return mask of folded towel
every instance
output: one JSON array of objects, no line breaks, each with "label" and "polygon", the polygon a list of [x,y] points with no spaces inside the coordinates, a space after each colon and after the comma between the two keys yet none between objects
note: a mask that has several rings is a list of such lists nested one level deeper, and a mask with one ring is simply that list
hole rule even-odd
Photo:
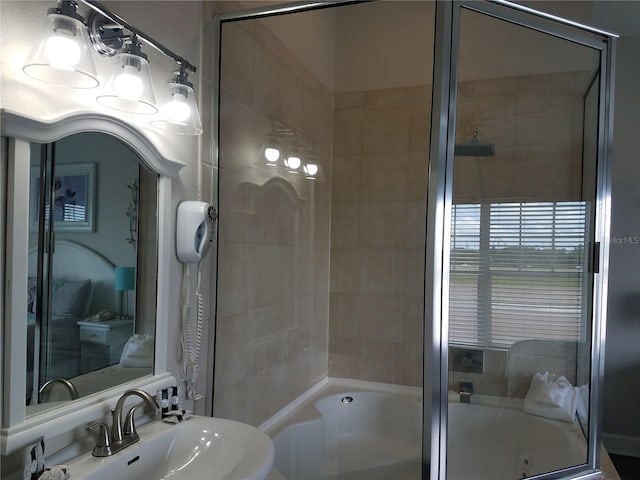
[{"label": "folded towel", "polygon": [[577,400],[577,404],[576,408],[579,418],[584,422],[588,421],[588,417],[589,393],[589,386],[590,385],[586,384],[579,387],[575,387],[576,391]]},{"label": "folded towel", "polygon": [[69,477],[69,467],[65,465],[46,467],[44,471],[38,478],[38,480],[67,480]]},{"label": "folded towel", "polygon": [[143,335],[139,334],[135,334],[129,338],[123,349],[120,360],[120,365],[123,367],[153,367],[154,349],[154,338],[148,334]]},{"label": "folded towel", "polygon": [[547,371],[544,373],[536,373],[532,379],[531,385],[524,400],[524,409],[526,413],[569,422],[573,422],[576,410],[577,402],[577,393],[575,389],[567,379],[563,376],[553,380],[549,380],[549,375]]}]

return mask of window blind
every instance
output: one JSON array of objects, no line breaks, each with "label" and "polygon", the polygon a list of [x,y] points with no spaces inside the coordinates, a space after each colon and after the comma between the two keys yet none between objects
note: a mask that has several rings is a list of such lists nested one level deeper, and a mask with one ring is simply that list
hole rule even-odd
[{"label": "window blind", "polygon": [[451,343],[484,347],[508,348],[514,342],[528,338],[574,340],[579,340],[586,314],[584,304],[585,266],[586,208],[584,202],[531,202],[526,203],[458,204],[453,206],[450,275],[449,336]]}]

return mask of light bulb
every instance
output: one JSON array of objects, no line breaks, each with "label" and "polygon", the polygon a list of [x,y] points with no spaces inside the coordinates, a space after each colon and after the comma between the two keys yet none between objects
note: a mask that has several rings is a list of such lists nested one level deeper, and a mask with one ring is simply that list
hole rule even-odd
[{"label": "light bulb", "polygon": [[318,172],[318,165],[312,163],[308,163],[304,168],[305,172],[308,176],[315,176]]},{"label": "light bulb", "polygon": [[292,169],[296,170],[300,167],[301,163],[301,159],[299,157],[295,156],[289,156],[287,159],[287,166]]},{"label": "light bulb", "polygon": [[187,103],[187,99],[184,95],[179,92],[177,92],[172,95],[172,100],[167,103],[166,107],[166,113],[169,119],[173,121],[179,122],[183,122],[187,120],[191,113],[191,109]]},{"label": "light bulb", "polygon": [[81,51],[80,47],[73,37],[70,37],[62,35],[53,35],[47,39],[45,46],[45,54],[50,63],[50,67],[65,70],[70,70],[79,62],[81,55]]},{"label": "light bulb", "polygon": [[131,65],[124,65],[123,70],[116,78],[114,82],[114,88],[120,97],[131,99],[136,99],[142,94],[144,87],[143,82],[138,73],[138,69]]},{"label": "light bulb", "polygon": [[266,147],[265,150],[264,154],[267,161],[271,162],[275,162],[279,159],[280,155],[279,149],[271,147]]}]

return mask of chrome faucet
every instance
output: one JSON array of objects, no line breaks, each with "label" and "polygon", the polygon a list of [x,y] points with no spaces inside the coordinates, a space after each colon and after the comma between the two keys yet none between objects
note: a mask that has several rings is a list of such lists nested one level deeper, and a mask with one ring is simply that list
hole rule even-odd
[{"label": "chrome faucet", "polygon": [[[89,429],[99,428],[97,443],[92,452],[93,456],[100,457],[110,456],[114,454],[139,440],[139,436],[136,431],[134,420],[134,414],[139,407],[146,405],[150,407],[157,413],[159,408],[155,399],[145,391],[138,389],[134,389],[124,392],[117,402],[115,407],[112,411],[112,420],[111,433],[109,436],[107,425],[101,422],[90,425]],[[125,417],[124,423],[122,420],[122,413],[126,399],[131,396],[137,396],[144,400],[144,404],[138,404],[131,407]]]},{"label": "chrome faucet", "polygon": [[43,394],[51,388],[53,384],[60,383],[66,388],[70,395],[72,400],[78,399],[79,397],[78,391],[71,381],[64,378],[53,378],[43,384],[40,388],[38,392],[39,396],[39,401],[43,396]]}]

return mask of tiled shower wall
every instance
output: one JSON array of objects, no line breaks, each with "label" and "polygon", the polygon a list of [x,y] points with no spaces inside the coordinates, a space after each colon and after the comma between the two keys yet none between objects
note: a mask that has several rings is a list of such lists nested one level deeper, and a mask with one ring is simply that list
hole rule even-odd
[{"label": "tiled shower wall", "polygon": [[431,88],[425,86],[336,94],[334,102],[334,141],[331,231],[330,354],[329,375],[390,383],[417,385],[422,384],[422,333],[424,245]]},{"label": "tiled shower wall", "polygon": [[[227,24],[223,26],[220,134],[220,221],[214,414],[258,425],[327,375],[329,228],[331,173],[331,95],[258,20]],[[315,145],[326,176],[326,182],[316,182],[284,172],[274,173],[271,168],[258,165],[266,135],[271,129],[275,120],[309,139]]]},{"label": "tiled shower wall", "polygon": [[[334,96],[334,143],[331,235],[330,340],[330,375],[408,385],[420,385],[422,380],[422,339],[424,243],[430,105],[431,91],[428,85],[375,91],[340,93]],[[582,72],[544,75],[467,81],[460,84],[458,109],[457,140],[465,144],[477,130],[481,141],[495,143],[496,156],[487,158],[464,157],[455,160],[454,202],[529,200],[542,201],[579,199],[581,183],[582,96],[590,78]],[[479,375],[453,373],[450,377],[452,386],[462,380],[474,380],[477,393],[506,395],[508,355],[506,351],[491,351],[486,354],[485,374]]]}]

